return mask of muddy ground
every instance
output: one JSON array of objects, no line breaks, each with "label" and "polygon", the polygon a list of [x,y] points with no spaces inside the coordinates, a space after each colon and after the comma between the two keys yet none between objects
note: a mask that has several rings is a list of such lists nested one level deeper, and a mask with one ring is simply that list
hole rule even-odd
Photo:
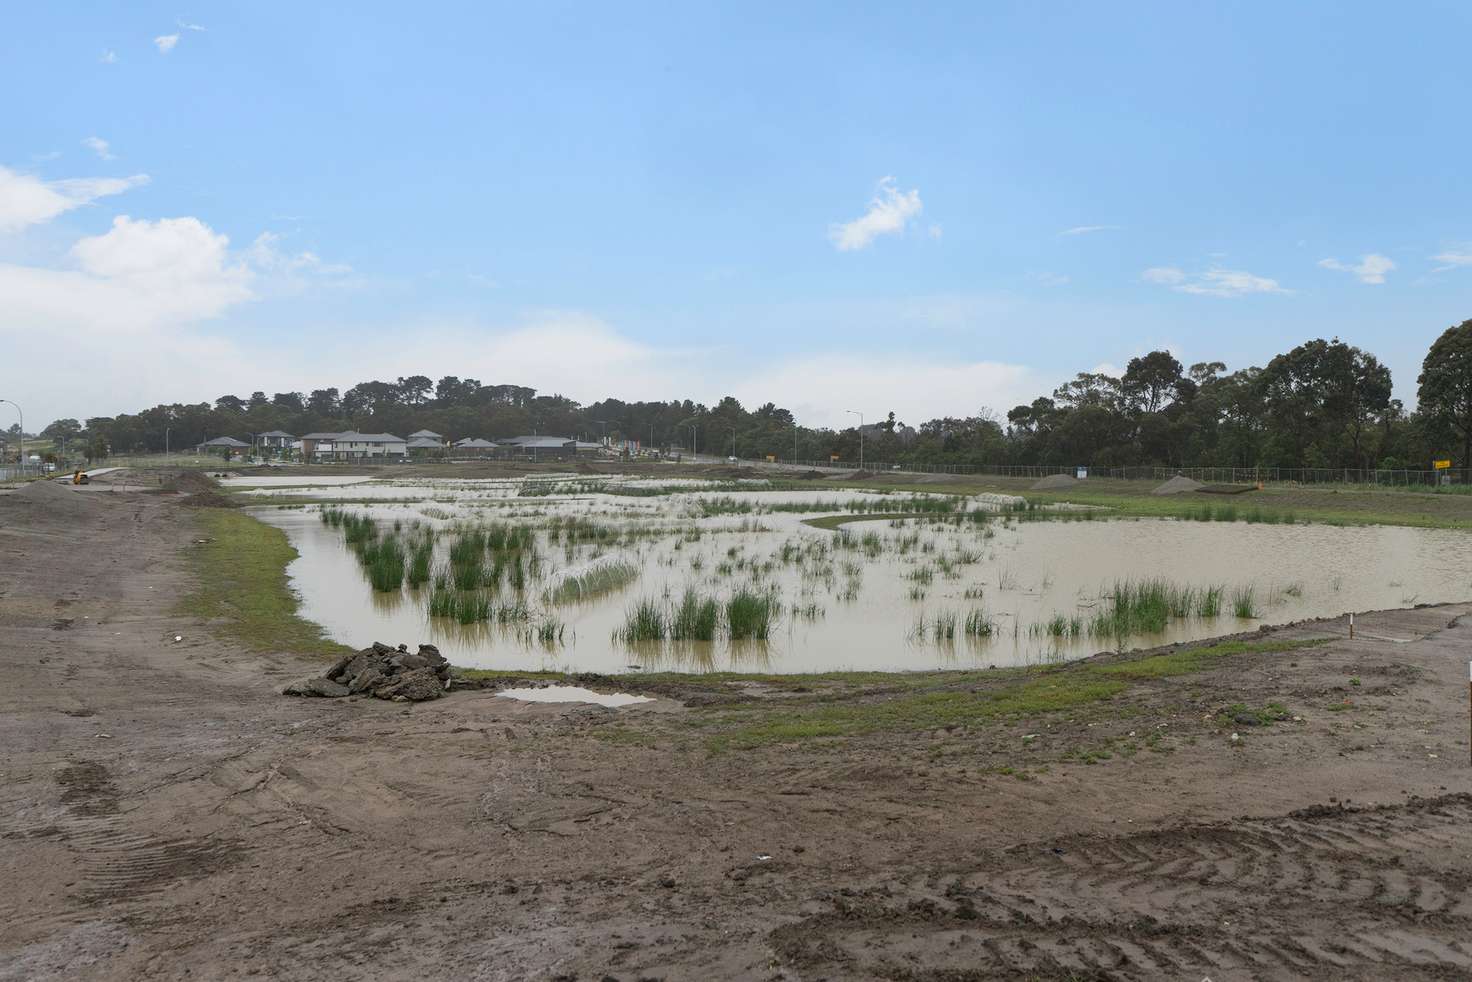
[{"label": "muddy ground", "polygon": [[[732,698],[886,702],[884,685],[802,694],[778,688],[676,685],[649,707],[618,711],[519,704],[480,690],[410,707],[369,700],[300,700],[279,696],[281,685],[323,666],[292,654],[249,655],[174,612],[201,514],[172,495],[84,491],[0,499],[0,979],[638,979],[1323,978],[1462,978],[1472,970],[1472,770],[1469,766],[1467,668],[1472,646],[1472,605],[1361,615],[1351,642],[1343,620],[1287,628],[1274,638],[1333,637],[1325,647],[1228,658],[1207,671],[1144,682],[1089,712],[1059,712],[933,732],[891,728],[849,737],[722,745],[713,739]],[[1264,710],[1261,726],[1230,720],[1234,705]]]}]

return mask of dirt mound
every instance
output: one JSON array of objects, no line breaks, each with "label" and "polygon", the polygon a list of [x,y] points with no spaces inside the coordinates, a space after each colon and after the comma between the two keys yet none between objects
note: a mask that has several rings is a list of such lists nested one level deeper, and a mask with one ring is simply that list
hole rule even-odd
[{"label": "dirt mound", "polygon": [[1030,490],[1054,490],[1072,488],[1077,486],[1079,482],[1075,477],[1067,474],[1054,474],[1043,478],[1032,485]]},{"label": "dirt mound", "polygon": [[67,484],[54,480],[39,480],[29,484],[2,500],[24,509],[42,511],[48,515],[64,518],[80,518],[94,514],[95,498],[73,489]]},{"label": "dirt mound", "polygon": [[822,480],[829,476],[826,472],[815,470],[810,470],[793,475],[794,479],[807,481],[814,480]]},{"label": "dirt mound", "polygon": [[376,641],[372,646],[342,658],[322,676],[304,679],[287,686],[282,693],[290,696],[338,698],[356,694],[367,694],[378,698],[401,702],[415,702],[438,698],[445,692],[451,666],[434,645],[421,644],[417,653],[410,653],[403,644],[397,649]]},{"label": "dirt mound", "polygon": [[219,490],[218,485],[208,477],[196,471],[182,471],[166,485],[166,489],[187,496],[182,499],[181,503],[189,507],[202,508],[230,508],[237,507],[237,503]]},{"label": "dirt mound", "polygon": [[1151,494],[1159,496],[1172,495],[1191,491],[1195,491],[1204,487],[1203,483],[1178,475],[1152,490]]}]

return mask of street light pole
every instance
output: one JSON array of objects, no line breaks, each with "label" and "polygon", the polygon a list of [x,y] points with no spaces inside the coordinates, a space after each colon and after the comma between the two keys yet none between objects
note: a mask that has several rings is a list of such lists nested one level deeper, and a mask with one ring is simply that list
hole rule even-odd
[{"label": "street light pole", "polygon": [[20,421],[19,451],[20,453],[19,461],[21,472],[23,475],[25,464],[24,441],[24,425],[23,412],[20,406],[12,400],[6,399],[0,399],[0,402],[8,403],[16,408]]},{"label": "street light pole", "polygon": [[169,442],[171,427],[166,427],[165,435],[166,437],[166,459],[170,453],[170,442]]},{"label": "street light pole", "polygon": [[864,465],[864,453],[863,449],[864,437],[864,415],[861,411],[846,410],[847,413],[856,415],[860,418],[859,435],[859,468],[862,472]]}]

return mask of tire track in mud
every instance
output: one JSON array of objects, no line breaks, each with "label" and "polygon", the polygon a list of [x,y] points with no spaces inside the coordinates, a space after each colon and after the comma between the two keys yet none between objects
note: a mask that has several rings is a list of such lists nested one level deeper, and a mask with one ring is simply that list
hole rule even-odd
[{"label": "tire track in mud", "polygon": [[1077,836],[1012,849],[971,869],[932,872],[840,890],[819,899],[826,909],[772,932],[773,947],[793,968],[840,970],[845,975],[902,979],[968,979],[1022,971],[1041,977],[1143,978],[1215,973],[1274,978],[1393,967],[1402,972],[1472,972],[1472,795],[1459,794],[1367,809],[1313,808],[1278,818],[1172,828],[1117,836]]},{"label": "tire track in mud", "polygon": [[[241,853],[237,842],[222,838],[159,835],[151,831],[136,831],[127,827],[125,811],[120,807],[121,795],[107,768],[97,761],[71,761],[52,776],[61,790],[60,802],[66,814],[47,826],[6,830],[6,837],[47,839],[58,843],[76,859],[76,878],[66,886],[84,905],[143,900],[158,894],[178,880],[206,875],[233,864]],[[35,913],[21,905],[0,902],[0,916],[6,924],[25,925],[37,921]]]}]

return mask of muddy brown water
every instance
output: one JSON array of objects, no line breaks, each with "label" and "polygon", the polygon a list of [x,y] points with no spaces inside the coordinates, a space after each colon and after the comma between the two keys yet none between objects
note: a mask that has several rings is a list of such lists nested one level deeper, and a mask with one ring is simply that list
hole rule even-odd
[{"label": "muddy brown water", "polygon": [[[348,498],[347,509],[375,516],[381,527],[418,522],[438,529],[437,562],[442,560],[454,527],[496,521],[543,525],[554,516],[577,516],[617,528],[646,530],[647,536],[612,548],[539,542],[540,570],[521,597],[531,612],[530,625],[461,624],[427,615],[429,588],[375,593],[340,531],[321,522],[318,505],[256,508],[252,514],[284,531],[300,554],[287,571],[303,602],[302,613],[345,644],[434,642],[458,665],[501,669],[615,672],[631,670],[803,672],[846,670],[909,670],[1017,665],[1082,657],[1100,651],[1203,638],[1311,617],[1465,599],[1472,595],[1472,544],[1462,532],[1394,527],[1345,527],[1125,519],[938,524],[915,520],[857,522],[846,526],[853,548],[837,548],[838,534],[803,524],[804,512],[763,513],[763,507],[856,501],[883,512],[903,497],[833,491],[769,491],[723,486],[654,497],[626,497],[592,493],[517,498],[518,481],[390,482],[261,490],[259,500],[277,502],[301,495]],[[645,598],[672,605],[688,587],[720,600],[742,586],[776,591],[783,608],[767,641],[623,642],[613,638],[634,603]],[[1115,582],[1154,578],[1199,589],[1225,587],[1219,616],[1173,618],[1162,632],[1119,640],[1089,635],[1087,627]],[[544,594],[561,577],[613,559],[634,562],[641,572],[628,586],[573,603],[551,603]],[[698,517],[699,499],[714,496],[752,502],[755,514]],[[1250,585],[1258,617],[1234,617],[1230,594]],[[980,612],[994,625],[991,637],[966,637],[964,621]],[[1084,626],[1079,637],[1055,637],[1044,626],[1056,616]],[[548,619],[557,624],[559,640],[543,644],[527,628]],[[935,628],[955,617],[954,639]]]}]

